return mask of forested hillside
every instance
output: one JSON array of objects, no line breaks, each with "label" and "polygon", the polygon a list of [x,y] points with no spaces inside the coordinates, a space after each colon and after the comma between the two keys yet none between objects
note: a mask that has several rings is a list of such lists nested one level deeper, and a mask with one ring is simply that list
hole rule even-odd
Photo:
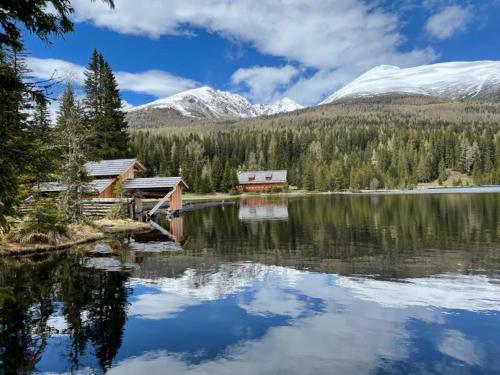
[{"label": "forested hillside", "polygon": [[289,184],[305,189],[323,191],[413,187],[418,183],[445,179],[451,170],[460,172],[472,177],[477,184],[500,184],[500,104],[432,101],[425,99],[407,98],[387,102],[332,105],[267,118],[220,123],[200,122],[183,126],[174,126],[158,129],[132,131],[133,152],[149,169],[148,174],[177,175],[180,170],[194,192],[227,191],[233,188],[237,169],[287,169],[289,173]]}]

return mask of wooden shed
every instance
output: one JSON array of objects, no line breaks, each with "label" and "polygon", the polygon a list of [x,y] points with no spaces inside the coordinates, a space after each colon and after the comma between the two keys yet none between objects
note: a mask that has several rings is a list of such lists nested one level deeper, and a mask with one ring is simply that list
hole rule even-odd
[{"label": "wooden shed", "polygon": [[[89,197],[104,200],[110,198],[116,198],[116,193],[115,188],[118,181],[123,181],[123,187],[131,197],[140,199],[145,198],[160,198],[160,201],[153,213],[162,205],[168,203],[168,208],[173,211],[178,210],[182,208],[182,194],[183,190],[188,188],[187,184],[183,181],[181,177],[167,177],[135,178],[135,173],[147,170],[137,159],[115,159],[86,163],[87,174],[94,179],[87,185]],[[40,185],[40,192],[46,194],[58,193],[64,190],[63,186],[56,182],[48,182]]]},{"label": "wooden shed", "polygon": [[287,182],[287,170],[270,170],[268,171],[239,171],[237,175],[238,181],[237,190],[240,192],[262,192],[273,188],[278,189],[284,189]]},{"label": "wooden shed", "polygon": [[97,194],[96,198],[115,198],[115,186],[119,179],[123,181],[135,178],[135,172],[141,172],[147,169],[136,159],[115,159],[111,160],[103,160],[95,162],[87,162],[85,166],[88,174],[95,179],[91,182],[98,185],[101,180],[111,180],[111,183],[103,190]]},{"label": "wooden shed", "polygon": [[123,187],[128,191],[131,196],[142,198],[161,198],[157,205],[150,212],[151,215],[155,213],[158,208],[162,205],[168,202],[168,208],[174,211],[182,209],[182,192],[189,187],[188,186],[181,177],[155,177],[151,178],[138,178],[126,180]]}]

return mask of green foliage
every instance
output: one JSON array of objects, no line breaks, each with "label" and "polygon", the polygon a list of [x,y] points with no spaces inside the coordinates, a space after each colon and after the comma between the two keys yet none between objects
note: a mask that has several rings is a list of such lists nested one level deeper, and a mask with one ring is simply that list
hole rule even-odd
[{"label": "green foliage", "polygon": [[[23,47],[21,30],[25,30],[45,41],[53,34],[61,34],[71,31],[73,26],[70,16],[73,11],[70,0],[0,0],[0,231],[8,230],[7,216],[16,215],[16,207],[19,200],[19,182],[39,182],[42,174],[41,168],[49,168],[51,163],[46,163],[51,156],[46,147],[46,141],[43,137],[44,133],[35,131],[37,127],[46,125],[44,109],[41,107],[37,108],[32,120],[29,115],[33,102],[43,106],[46,99],[38,84],[30,81],[19,53]],[[113,8],[113,0],[102,0]]]},{"label": "green foliage", "polygon": [[[117,202],[109,211],[105,218],[112,219],[124,219],[128,217],[127,212],[127,208],[122,202]],[[114,187],[114,191],[116,198],[124,198],[127,192],[124,188],[124,181],[119,177]]]},{"label": "green foliage", "polygon": [[124,219],[128,218],[126,208],[127,207],[122,204],[118,203],[114,205],[113,205],[106,215],[106,218],[112,220]]},{"label": "green foliage", "polygon": [[177,175],[177,165],[182,165],[183,176],[193,192],[230,191],[236,185],[236,171],[242,169],[266,169],[283,168],[288,170],[288,184],[307,190],[330,191],[393,188],[413,188],[418,183],[426,183],[439,179],[445,181],[449,169],[473,176],[477,183],[498,183],[498,170],[500,166],[500,129],[496,122],[470,122],[453,122],[421,120],[417,117],[398,115],[388,112],[367,120],[364,113],[359,116],[323,118],[312,120],[305,116],[295,119],[284,117],[278,120],[257,120],[251,123],[240,123],[236,126],[220,124],[205,124],[212,129],[200,131],[196,128],[184,127],[134,131],[131,136],[134,154],[145,163],[151,175],[160,174]]},{"label": "green foliage", "polygon": [[85,167],[86,157],[87,133],[83,123],[83,117],[80,105],[75,101],[72,85],[68,84],[63,95],[57,121],[57,129],[61,146],[63,151],[61,157],[62,162],[60,167],[59,176],[59,182],[64,188],[60,195],[60,206],[67,221],[71,223],[78,221],[83,217],[82,210],[82,201],[84,196],[88,189],[89,178]]},{"label": "green foliage", "polygon": [[127,125],[125,119],[125,115],[121,108],[122,104],[120,95],[114,75],[109,65],[99,51],[94,50],[91,56],[90,62],[85,73],[85,88],[86,96],[84,100],[85,120],[86,125],[90,131],[91,136],[89,140],[90,148],[89,153],[89,157],[96,160],[121,158],[129,155],[129,139]]},{"label": "green foliage", "polygon": [[49,199],[35,201],[29,208],[29,212],[8,234],[7,238],[14,241],[22,243],[43,243],[54,244],[67,233],[68,229],[67,225],[63,223],[63,218],[54,201]]},{"label": "green foliage", "polygon": [[0,49],[0,229],[5,231],[8,227],[6,216],[15,214],[19,196],[19,187],[23,174],[28,173],[30,163],[36,160],[36,155],[33,151],[33,145],[38,139],[33,129],[34,125],[27,114],[31,108],[31,103],[35,100],[40,98],[40,93],[31,85],[25,82],[23,77],[26,72],[22,55],[15,51],[6,52]]},{"label": "green foliage", "polygon": [[[6,46],[18,49],[22,48],[21,28],[23,28],[34,34],[44,41],[48,41],[48,37],[52,34],[62,34],[72,31],[73,25],[70,16],[73,12],[70,0],[0,0],[0,50]],[[114,0],[103,0],[112,7],[114,7]]]},{"label": "green foliage", "polygon": [[438,181],[441,186],[443,183],[447,178],[447,173],[444,161],[445,160],[441,159],[438,165]]}]

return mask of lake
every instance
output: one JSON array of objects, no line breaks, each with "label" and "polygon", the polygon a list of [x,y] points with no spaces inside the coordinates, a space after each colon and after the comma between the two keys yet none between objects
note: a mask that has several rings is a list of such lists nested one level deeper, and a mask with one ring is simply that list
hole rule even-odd
[{"label": "lake", "polygon": [[[499,374],[500,366],[500,193],[482,194],[371,195],[324,195],[285,199],[246,198],[235,204],[192,211],[172,220],[157,218],[160,230],[110,239],[54,255],[39,256],[28,260],[0,259],[0,373],[15,373],[212,374]],[[113,248],[118,254],[112,257],[89,257],[86,251]]]}]

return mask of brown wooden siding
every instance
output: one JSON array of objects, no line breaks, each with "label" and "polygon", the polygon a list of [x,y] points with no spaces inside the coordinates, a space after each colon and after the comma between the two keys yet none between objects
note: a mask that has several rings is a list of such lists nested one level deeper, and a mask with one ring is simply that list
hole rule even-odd
[{"label": "brown wooden siding", "polygon": [[99,198],[115,198],[115,194],[114,190],[117,180],[116,178],[108,187],[99,194],[96,196]]},{"label": "brown wooden siding", "polygon": [[133,179],[134,177],[136,166],[134,162],[128,169],[123,172],[120,176],[123,179],[121,180]]},{"label": "brown wooden siding", "polygon": [[177,210],[182,208],[182,193],[183,187],[179,184],[174,188],[174,192],[172,194],[169,199],[169,208],[172,210]]},{"label": "brown wooden siding", "polygon": [[268,190],[274,188],[280,189],[284,189],[285,185],[284,183],[264,183],[260,184],[253,184],[237,185],[237,188],[238,192],[260,192]]},{"label": "brown wooden siding", "polygon": [[181,217],[176,217],[178,218],[173,218],[169,220],[169,232],[175,237],[177,241],[181,243],[184,241],[183,230],[183,218]]}]

